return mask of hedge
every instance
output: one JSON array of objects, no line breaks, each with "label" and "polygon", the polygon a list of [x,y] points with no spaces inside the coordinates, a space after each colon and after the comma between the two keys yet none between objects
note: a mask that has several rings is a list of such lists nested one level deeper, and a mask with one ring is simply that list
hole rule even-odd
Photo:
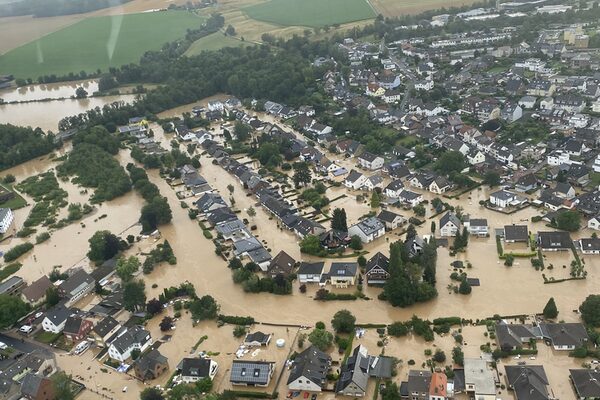
[{"label": "hedge", "polygon": [[342,300],[346,301],[357,300],[357,296],[353,294],[346,294],[348,293],[339,294],[328,292],[325,296],[324,298],[315,298],[315,300],[320,301],[329,301]]},{"label": "hedge", "polygon": [[7,262],[13,261],[29,251],[35,247],[30,242],[26,242],[18,245],[14,247],[7,251],[4,255],[4,261]]},{"label": "hedge", "polygon": [[223,393],[226,399],[228,395],[233,396],[233,398],[246,398],[267,399],[277,399],[277,396],[273,394],[262,392],[243,391],[229,390],[225,390]]},{"label": "hedge", "polygon": [[458,317],[444,317],[442,318],[437,318],[433,320],[433,325],[441,325],[445,324],[454,325],[461,325],[462,323],[462,318]]},{"label": "hedge", "polygon": [[221,321],[225,323],[233,324],[238,325],[251,325],[255,323],[255,319],[252,317],[246,316],[248,317],[221,315],[222,314],[218,315],[217,320]]}]

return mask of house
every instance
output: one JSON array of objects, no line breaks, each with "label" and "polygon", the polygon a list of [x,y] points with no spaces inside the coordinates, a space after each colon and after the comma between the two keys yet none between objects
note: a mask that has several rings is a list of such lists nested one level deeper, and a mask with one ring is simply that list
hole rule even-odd
[{"label": "house", "polygon": [[7,232],[14,219],[14,215],[11,209],[9,208],[0,208],[0,234],[3,234]]},{"label": "house", "polygon": [[345,179],[344,184],[347,188],[355,190],[361,189],[359,188],[363,187],[363,186],[367,179],[363,174],[353,169],[352,169]]},{"label": "house", "polygon": [[407,190],[403,190],[399,193],[398,197],[398,201],[403,204],[409,205],[411,208],[416,206],[422,202],[424,200],[422,195],[418,193]]},{"label": "house", "polygon": [[538,180],[533,173],[527,173],[527,174],[520,176],[515,183],[515,189],[520,192],[525,192],[536,189],[538,185]]},{"label": "house", "polygon": [[404,185],[400,179],[396,179],[386,186],[384,193],[386,196],[392,198],[397,199],[404,188]]},{"label": "house", "polygon": [[464,363],[464,378],[465,390],[468,395],[481,400],[496,400],[496,386],[494,377],[494,373],[485,360],[481,359],[465,358]]},{"label": "house", "polygon": [[600,216],[595,216],[597,217],[593,217],[588,220],[588,228],[596,230],[600,230]]},{"label": "house", "polygon": [[217,209],[227,207],[227,205],[224,200],[219,194],[213,193],[207,193],[201,196],[199,200],[195,202],[196,207],[203,213],[206,214]]},{"label": "house", "polygon": [[442,194],[451,189],[451,186],[449,182],[445,177],[441,176],[436,176],[430,184],[428,188],[430,192],[438,194]]},{"label": "house", "polygon": [[509,243],[522,242],[529,243],[529,233],[527,225],[516,225],[504,225],[504,239],[505,243]]},{"label": "house", "polygon": [[374,256],[369,259],[366,264],[366,270],[365,274],[368,285],[380,285],[384,284],[389,277],[389,258],[384,255],[380,252],[377,252]]},{"label": "house", "polygon": [[363,243],[369,243],[382,236],[385,234],[385,225],[378,218],[374,217],[370,217],[362,220],[348,228],[348,235],[351,237],[356,235],[360,238]]},{"label": "house", "polygon": [[429,395],[431,384],[432,378],[432,374],[430,371],[416,370],[410,370],[408,374],[408,378],[406,382],[402,382],[405,386],[407,390],[407,397],[412,400],[429,400]]},{"label": "house", "polygon": [[224,111],[224,103],[218,100],[212,100],[214,101],[210,101],[207,103],[207,107],[209,111]]},{"label": "house", "polygon": [[505,365],[507,387],[514,392],[516,400],[548,400],[552,398],[548,392],[547,388],[549,384],[543,366],[539,365]]},{"label": "house", "polygon": [[429,400],[446,400],[448,392],[448,380],[444,372],[434,372],[431,377],[431,380],[429,388]]},{"label": "house", "polygon": [[596,399],[600,397],[600,370],[584,368],[582,369],[569,369],[571,382],[578,400]]},{"label": "house", "polygon": [[62,298],[66,299],[65,307],[68,307],[74,304],[82,298],[93,291],[95,284],[94,278],[82,269],[79,269],[58,286],[58,291]]},{"label": "house", "polygon": [[154,349],[140,356],[134,363],[134,371],[137,377],[144,382],[148,380],[152,380],[156,379],[169,368],[167,357],[163,356],[157,349]]},{"label": "house", "polygon": [[69,316],[66,321],[64,326],[63,333],[66,339],[73,342],[77,342],[82,340],[87,337],[88,333],[92,330],[93,326],[92,321],[84,319],[78,316]]},{"label": "house", "polygon": [[324,233],[319,236],[321,245],[325,248],[331,250],[335,249],[344,248],[350,244],[351,239],[347,232],[332,229]]},{"label": "house", "polygon": [[0,283],[0,294],[11,295],[18,295],[20,290],[25,284],[24,280],[20,277],[14,275]]},{"label": "house", "polygon": [[516,194],[509,192],[505,190],[501,190],[490,194],[490,198],[489,200],[491,204],[500,208],[507,208],[507,207],[519,204],[518,198]]},{"label": "house", "polygon": [[377,170],[382,168],[384,164],[384,159],[381,157],[373,154],[369,152],[365,151],[358,158],[358,162],[361,167],[370,170]]},{"label": "house", "polygon": [[440,219],[440,235],[443,237],[452,237],[456,236],[459,231],[461,227],[461,221],[454,213],[449,211]]},{"label": "house", "polygon": [[538,327],[534,327],[533,325],[517,324],[509,324],[502,322],[495,325],[496,338],[498,345],[501,350],[509,352],[522,348],[526,344],[530,343],[531,340],[535,340],[541,337],[541,332]]},{"label": "house", "polygon": [[193,383],[206,378],[213,380],[217,373],[219,367],[216,361],[209,358],[184,358],[178,366],[180,373],[174,380],[178,383]]},{"label": "house", "polygon": [[[44,396],[43,386],[47,388],[46,384],[36,383],[28,379],[35,379],[28,376],[31,375],[46,379],[58,371],[55,356],[50,350],[35,349],[30,353],[26,353],[21,357],[14,357],[14,359],[3,360],[3,364],[0,370],[0,397],[3,399],[21,399],[25,395],[42,394],[42,399],[47,400],[54,400],[55,398],[48,390]],[[42,389],[36,393],[36,389]]]},{"label": "house", "polygon": [[557,182],[553,192],[554,195],[562,199],[565,199],[569,200],[574,198],[576,194],[575,190],[569,183],[563,182]]},{"label": "house", "polygon": [[54,287],[52,283],[46,275],[44,275],[29,285],[21,291],[21,296],[23,300],[28,303],[33,307],[37,306],[45,301],[46,292],[49,288]]},{"label": "house", "polygon": [[294,358],[287,384],[290,391],[299,391],[320,392],[327,386],[327,375],[331,365],[331,357],[327,354],[321,351],[314,346],[311,346],[303,351]]},{"label": "house", "polygon": [[469,234],[480,237],[486,237],[488,234],[488,224],[487,219],[469,219],[464,222],[464,226],[468,229]]},{"label": "house", "polygon": [[537,241],[539,246],[542,251],[567,251],[571,249],[573,245],[569,232],[560,231],[548,232],[538,232],[538,237]]},{"label": "house", "polygon": [[382,210],[377,217],[377,219],[384,223],[387,230],[393,230],[397,228],[406,222],[406,219],[402,216],[393,212],[385,210]]},{"label": "house", "polygon": [[75,313],[71,310],[60,303],[50,310],[46,311],[44,319],[42,321],[42,327],[45,332],[50,332],[56,334],[58,334],[62,332],[65,326],[68,317]]},{"label": "house", "polygon": [[236,385],[265,387],[269,385],[272,376],[275,369],[275,363],[267,361],[235,360],[234,360],[232,364],[230,376],[230,382],[232,385]]},{"label": "house", "polygon": [[257,347],[268,346],[272,337],[272,334],[266,334],[260,331],[255,332],[247,334],[245,337],[243,344],[248,347]]},{"label": "house", "polygon": [[96,346],[101,347],[106,347],[109,342],[111,338],[117,334],[121,328],[121,324],[112,317],[110,316],[106,316],[92,328],[92,336],[94,339]]},{"label": "house", "polygon": [[357,273],[357,263],[353,262],[348,263],[344,262],[335,262],[332,263],[328,274],[331,284],[339,288],[344,288],[354,285]]},{"label": "house", "polygon": [[520,100],[519,98],[518,104],[525,109],[533,109],[535,106],[537,99],[536,97],[532,96],[523,96]]},{"label": "house", "polygon": [[501,112],[501,118],[509,123],[511,123],[521,118],[523,114],[523,110],[519,104],[511,103],[506,103],[503,108]]},{"label": "house", "polygon": [[323,274],[324,262],[318,262],[312,263],[302,262],[299,267],[297,273],[298,279],[301,284],[308,283],[319,283]]},{"label": "house", "polygon": [[54,400],[56,396],[51,378],[36,374],[27,372],[24,376],[22,380],[20,389],[21,399],[36,400]]},{"label": "house", "polygon": [[338,380],[335,387],[335,394],[353,397],[361,397],[365,395],[367,389],[368,381],[369,357],[367,353],[367,349],[362,345],[358,345],[354,350],[352,354],[341,368]]},{"label": "house", "polygon": [[588,344],[589,338],[586,328],[582,323],[540,323],[539,325],[543,338],[553,346],[554,350],[563,351],[570,351]]},{"label": "house", "polygon": [[420,236],[416,235],[408,239],[403,243],[410,257],[414,257],[422,253],[426,243]]},{"label": "house", "polygon": [[118,361],[123,362],[131,357],[131,352],[134,350],[138,350],[141,352],[145,351],[152,343],[152,339],[149,332],[142,327],[137,325],[131,328],[122,328],[117,337],[111,343],[108,349],[108,353],[111,358]]},{"label": "house", "polygon": [[293,271],[296,264],[296,261],[284,251],[282,250],[272,259],[267,269],[267,273],[273,278],[278,275],[281,275],[285,277],[289,276]]}]

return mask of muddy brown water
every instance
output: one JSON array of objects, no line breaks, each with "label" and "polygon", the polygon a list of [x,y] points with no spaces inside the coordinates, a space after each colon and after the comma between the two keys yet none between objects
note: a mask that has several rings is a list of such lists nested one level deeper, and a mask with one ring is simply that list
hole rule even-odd
[{"label": "muddy brown water", "polygon": [[98,90],[98,82],[95,80],[80,80],[82,81],[64,82],[48,84],[31,85],[0,90],[0,97],[5,103],[14,102],[22,102],[49,99],[57,99],[68,98],[75,95],[76,88],[83,87],[90,95]]},{"label": "muddy brown water", "polygon": [[[148,299],[157,296],[165,287],[178,285],[187,280],[194,284],[199,295],[210,294],[220,303],[222,314],[254,316],[257,321],[311,325],[320,320],[328,322],[336,311],[342,308],[350,309],[360,323],[385,323],[408,319],[414,314],[424,318],[452,316],[475,319],[494,315],[531,314],[541,311],[549,297],[554,297],[560,311],[559,319],[578,322],[579,316],[573,312],[588,294],[596,293],[600,280],[598,256],[585,256],[588,279],[554,284],[543,284],[542,272],[533,269],[528,259],[517,259],[514,267],[505,267],[498,258],[494,238],[471,239],[466,252],[453,257],[443,247],[438,251],[437,288],[440,295],[432,301],[406,308],[394,308],[376,299],[381,289],[365,287],[365,294],[372,299],[347,302],[317,302],[312,299],[318,287],[311,286],[305,295],[300,293],[296,282],[291,296],[244,293],[240,286],[234,284],[224,261],[215,255],[213,243],[205,238],[196,221],[190,220],[186,209],[181,208],[176,192],[153,169],[148,175],[168,200],[173,212],[173,222],[161,228],[162,237],[169,240],[178,259],[177,266],[162,265],[145,277]],[[144,200],[133,191],[126,195],[98,207],[94,214],[77,223],[54,232],[52,238],[22,258],[23,267],[17,274],[29,282],[50,271],[53,265],[87,265],[85,258],[89,237],[100,228],[120,233],[136,222]],[[276,222],[261,208],[255,206],[257,200],[246,195],[236,179],[212,163],[210,157],[202,156],[200,172],[216,190],[229,200],[228,184],[235,186],[233,196],[241,218],[247,218],[246,208],[254,206],[258,214],[250,220],[258,226],[256,233],[275,254],[284,249],[297,260],[311,258],[300,256],[297,238],[289,232],[278,229]],[[219,352],[225,356],[218,379],[226,379],[226,370],[236,346],[229,328],[216,328],[213,323],[204,323],[192,329],[188,316],[184,315],[173,333],[173,341],[163,345],[172,368],[186,355],[200,336],[207,334],[211,339],[202,349]],[[137,398],[136,392],[144,386],[113,372],[109,375],[103,374],[89,352],[81,357],[59,356],[59,364],[69,372],[89,374],[98,385],[109,387],[114,398]],[[492,234],[494,229],[510,223],[524,223],[539,212],[531,207],[508,216],[479,206],[479,201],[488,197],[489,188],[476,189],[457,200],[443,199],[453,205],[459,205],[473,217],[487,218]],[[481,280],[481,287],[475,287],[469,296],[458,295],[445,288],[450,284],[451,262],[456,259],[468,261],[474,266],[466,273]],[[576,366],[575,361],[562,354],[545,351],[539,356],[549,370],[556,356],[558,369],[549,371],[552,387],[562,394],[568,367]],[[55,167],[55,162],[44,156],[4,172],[14,174],[19,181],[26,177]],[[385,352],[405,360],[414,358],[430,345],[411,338],[404,346],[401,340],[394,339],[401,343]],[[543,272],[548,276],[564,277],[568,275],[569,253],[546,254],[546,265],[552,263],[555,269]],[[28,124],[56,124],[61,117],[73,113],[51,109],[41,114],[28,109]],[[388,253],[389,240],[395,240],[399,237],[393,233],[366,246],[370,256],[378,251]],[[349,209],[349,223],[353,223],[369,207],[346,200],[340,203]],[[88,195],[80,193],[81,189],[71,184],[61,184],[69,194],[69,202],[82,202]],[[173,135],[165,135],[159,127],[154,126],[156,138],[167,148]],[[468,353],[477,356],[478,345],[487,341],[483,334],[475,333],[473,347]],[[124,165],[132,161],[127,151],[121,151],[118,159]],[[154,339],[162,336],[156,328],[158,318],[149,323]],[[0,249],[5,251],[23,239],[14,239],[0,245]],[[16,227],[20,228],[27,210],[17,211]],[[427,220],[418,230],[420,234],[429,234],[431,220]],[[439,337],[435,344],[451,349],[451,341]],[[528,223],[531,230],[547,230],[543,223]],[[82,398],[99,398],[91,392],[86,392]],[[133,226],[127,233],[139,233],[139,227]],[[591,232],[584,230],[575,236],[590,236]],[[119,391],[124,385],[131,389],[125,394]],[[565,389],[563,398],[570,398],[569,389]],[[164,383],[169,376],[157,380],[157,384]],[[369,343],[369,350],[376,352],[376,346]],[[405,216],[412,216],[411,212],[399,210]],[[428,205],[427,218],[433,213]],[[425,197],[430,200],[434,197],[425,192]],[[326,270],[333,260],[326,260]],[[20,106],[31,106],[39,103],[28,103]],[[435,220],[439,229],[439,216]],[[104,213],[108,217],[98,219]]]}]

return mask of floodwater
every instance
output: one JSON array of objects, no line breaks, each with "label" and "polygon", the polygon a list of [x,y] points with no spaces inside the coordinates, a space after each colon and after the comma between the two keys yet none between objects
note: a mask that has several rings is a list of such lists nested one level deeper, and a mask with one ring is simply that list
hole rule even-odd
[{"label": "floodwater", "polygon": [[[219,302],[223,315],[250,315],[260,322],[313,325],[317,321],[329,322],[334,313],[342,308],[350,309],[360,323],[386,323],[409,319],[414,314],[424,318],[456,316],[475,320],[495,315],[533,314],[541,311],[550,296],[555,298],[562,321],[579,321],[579,316],[574,311],[588,294],[595,293],[600,283],[599,258],[592,256],[585,256],[588,279],[545,285],[542,274],[559,278],[568,276],[571,253],[546,254],[546,265],[553,264],[553,270],[535,271],[528,259],[517,259],[513,267],[505,267],[497,255],[493,230],[512,223],[527,223],[532,231],[549,229],[542,223],[523,222],[538,214],[538,210],[528,208],[508,216],[484,208],[478,204],[490,194],[487,188],[476,189],[458,199],[442,199],[455,206],[460,206],[474,218],[487,218],[492,238],[471,239],[466,252],[451,257],[447,249],[440,248],[438,252],[437,285],[439,296],[432,301],[406,308],[394,308],[376,298],[382,289],[364,286],[364,291],[369,300],[318,302],[312,299],[318,287],[312,285],[305,294],[300,293],[297,281],[290,296],[244,293],[241,286],[234,284],[225,262],[215,255],[212,241],[205,239],[197,222],[189,219],[187,209],[182,208],[175,192],[159,175],[157,170],[149,170],[149,178],[167,198],[173,213],[173,222],[161,228],[162,238],[169,240],[179,262],[175,266],[163,265],[144,277],[148,299],[155,297],[166,287],[176,286],[185,280],[193,283],[199,295],[210,294]],[[70,225],[54,233],[50,240],[38,246],[21,260],[24,265],[18,274],[29,282],[50,271],[53,265],[86,265],[87,239],[98,229],[137,234],[140,227],[134,226],[144,201],[134,191],[103,205],[79,223]],[[257,207],[255,198],[246,194],[236,178],[214,165],[210,157],[202,155],[200,172],[227,201],[232,196],[240,218],[247,218],[257,226],[256,234],[274,256],[283,249],[297,260],[301,259],[296,236],[277,227],[277,223],[261,207]],[[198,349],[219,352],[222,362],[216,385],[225,389],[228,366],[238,343],[231,334],[231,327],[217,328],[212,321],[192,328],[189,316],[184,314],[173,334],[173,339],[162,346],[172,369],[204,333],[210,338]],[[59,356],[59,364],[69,372],[92,376],[90,385],[106,386],[115,398],[137,398],[137,390],[144,386],[113,372],[108,380],[89,352],[80,357]],[[479,278],[482,283],[466,297],[446,288],[450,284],[451,262],[457,259],[470,262],[473,268],[465,269],[469,277]],[[557,389],[566,383],[567,369],[575,363],[564,354],[559,354],[550,362],[551,354],[541,351],[540,360],[545,360],[553,389],[567,398],[570,389]],[[432,346],[413,338],[393,339],[385,353],[405,360],[414,359],[418,366],[423,360],[422,351]],[[46,158],[31,161],[7,171],[16,175],[18,180],[54,167],[54,162]],[[478,357],[479,345],[488,341],[479,327],[464,333],[467,356]],[[56,122],[61,116],[74,113],[50,110],[44,114],[28,112],[27,124],[37,125]],[[353,223],[370,208],[364,204],[359,204],[350,196],[338,202],[348,208],[349,224]],[[367,258],[379,250],[388,255],[389,241],[399,238],[393,233],[366,246]],[[86,196],[74,185],[62,184],[69,193],[69,202],[82,201]],[[172,137],[153,124],[156,139],[169,149]],[[421,234],[429,234],[433,211],[427,206],[426,222],[416,229]],[[443,347],[448,357],[453,344],[450,336],[436,339],[435,345]],[[159,317],[149,322],[153,338],[157,339],[162,336],[156,327]],[[123,166],[132,161],[127,150],[123,150],[118,157]],[[27,211],[18,211],[16,225],[22,224]],[[371,353],[378,352],[375,339],[367,342]],[[246,211],[252,205],[256,210],[256,217],[249,218]],[[341,189],[331,189],[326,194],[333,199]],[[87,390],[82,398],[99,398]],[[405,217],[413,216],[411,211],[398,210]],[[131,389],[126,395],[119,391],[124,385]],[[406,365],[398,375],[404,379],[407,370]],[[166,382],[168,374],[155,382],[159,384]],[[591,232],[583,230],[580,236],[590,236]],[[230,183],[234,188],[233,195],[227,190]],[[10,246],[2,242],[1,249],[5,250]],[[12,239],[11,247],[22,239]],[[428,193],[424,193],[427,200],[434,198]],[[327,259],[325,269],[334,260]],[[439,216],[433,219],[439,227]],[[554,362],[561,368],[549,367]]]},{"label": "floodwater", "polygon": [[0,104],[0,123],[9,123],[14,125],[25,126],[38,127],[46,131],[58,132],[58,123],[62,118],[82,113],[92,108],[99,107],[118,101],[131,102],[135,99],[135,95],[120,95],[117,96],[92,97],[83,99],[69,99],[55,100],[44,102],[37,102],[6,104]]},{"label": "floodwater", "polygon": [[98,90],[98,82],[95,80],[81,80],[83,81],[63,82],[48,84],[37,84],[0,90],[0,97],[5,103],[16,102],[23,102],[50,99],[61,99],[73,97],[77,88],[83,87],[90,95]]}]

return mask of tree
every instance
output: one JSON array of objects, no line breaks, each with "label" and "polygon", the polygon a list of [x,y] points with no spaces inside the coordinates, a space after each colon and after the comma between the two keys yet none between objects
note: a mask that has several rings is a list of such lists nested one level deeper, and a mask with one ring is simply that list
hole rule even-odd
[{"label": "tree", "polygon": [[356,319],[350,311],[344,309],[335,313],[331,321],[332,326],[336,333],[353,333],[355,325]]},{"label": "tree", "polygon": [[139,259],[135,256],[131,256],[127,258],[122,257],[118,259],[116,267],[116,273],[125,283],[133,278],[134,273],[138,271],[141,264]]},{"label": "tree", "polygon": [[372,193],[370,203],[371,208],[379,208],[381,203],[381,199],[379,194],[375,189]]},{"label": "tree", "polygon": [[206,377],[201,379],[196,382],[196,386],[197,390],[201,393],[207,393],[211,391],[213,386],[213,381],[208,377]]},{"label": "tree", "polygon": [[507,266],[512,266],[514,262],[514,255],[510,254],[506,254],[505,257],[504,265]]},{"label": "tree", "polygon": [[232,193],[233,195],[235,188],[232,184],[229,184],[228,183],[227,188],[231,195]]},{"label": "tree", "polygon": [[142,207],[141,215],[139,221],[142,225],[142,230],[145,232],[153,232],[160,225],[169,223],[172,219],[172,212],[167,200],[165,197],[157,196]]},{"label": "tree", "polygon": [[399,388],[397,384],[393,382],[387,382],[385,386],[381,392],[381,400],[401,400],[401,397]]},{"label": "tree", "polygon": [[245,124],[240,121],[236,121],[235,125],[234,126],[234,133],[235,137],[238,142],[242,142],[246,141],[249,137],[250,132],[251,130],[250,126],[249,126]]},{"label": "tree", "polygon": [[219,305],[213,297],[209,295],[206,295],[198,299],[192,301],[189,308],[193,319],[197,321],[216,319],[218,314],[219,309]]},{"label": "tree", "polygon": [[325,351],[332,345],[333,341],[333,334],[324,329],[319,329],[315,329],[309,334],[308,339],[309,342],[320,350]]},{"label": "tree", "polygon": [[500,176],[497,172],[493,171],[490,170],[485,173],[484,177],[483,182],[491,187],[494,187],[499,185],[501,180]]},{"label": "tree", "polygon": [[159,300],[155,298],[152,298],[146,305],[146,310],[150,315],[154,315],[162,312],[163,310],[163,303]]},{"label": "tree", "polygon": [[431,223],[430,230],[432,234],[435,234],[436,229],[436,225],[435,221],[432,221]]},{"label": "tree", "polygon": [[129,281],[124,284],[123,289],[123,305],[126,310],[133,312],[139,311],[146,303],[145,286],[143,279],[136,281]]},{"label": "tree", "polygon": [[26,303],[18,296],[12,296],[5,294],[0,294],[0,328],[6,328],[10,327],[15,324],[18,320],[29,312],[30,306]]},{"label": "tree", "polygon": [[159,325],[161,331],[163,332],[170,331],[172,328],[174,324],[173,318],[169,317],[170,316],[165,316],[162,320]]},{"label": "tree", "polygon": [[311,172],[309,166],[307,162],[296,162],[293,166],[294,169],[293,180],[296,186],[297,187],[304,186],[310,183],[312,179]]},{"label": "tree", "polygon": [[50,380],[53,393],[54,393],[55,399],[66,400],[73,400],[75,397],[73,393],[72,387],[71,376],[62,371],[60,371],[51,376]]},{"label": "tree", "polygon": [[88,96],[88,92],[82,87],[79,87],[76,89],[75,96],[78,99],[82,99],[87,97]]},{"label": "tree", "polygon": [[421,204],[419,204],[413,207],[413,212],[414,212],[416,216],[422,217],[425,216],[426,212],[425,207]]},{"label": "tree", "polygon": [[235,36],[236,32],[234,27],[230,24],[226,29],[225,33],[229,36]]},{"label": "tree", "polygon": [[343,232],[348,232],[347,218],[345,209],[341,208],[334,208],[332,216],[331,229]]},{"label": "tree", "polygon": [[353,235],[351,238],[351,240],[349,246],[350,248],[357,251],[362,249],[363,247],[362,241],[360,237],[357,235]]},{"label": "tree", "polygon": [[461,294],[466,295],[471,293],[472,289],[472,288],[467,279],[463,275],[463,278],[459,286],[458,292]]},{"label": "tree", "polygon": [[444,351],[438,348],[435,352],[433,356],[433,360],[437,363],[444,363],[446,359],[446,355],[445,355]]},{"label": "tree", "polygon": [[254,208],[252,206],[247,209],[247,213],[249,217],[254,218],[256,216],[256,212]]},{"label": "tree", "polygon": [[556,226],[560,229],[572,232],[579,230],[581,225],[581,216],[577,211],[569,210],[560,214],[555,218]]},{"label": "tree", "polygon": [[235,338],[239,338],[245,335],[246,333],[246,329],[244,326],[240,325],[236,325],[233,331],[233,335]]},{"label": "tree", "polygon": [[98,231],[88,240],[90,248],[87,254],[89,259],[97,264],[110,259],[117,255],[120,250],[119,237],[106,230],[104,231]]},{"label": "tree", "polygon": [[148,387],[150,388],[146,388],[141,392],[140,396],[140,400],[165,400],[161,390],[157,388],[153,387]]},{"label": "tree", "polygon": [[239,269],[243,267],[243,263],[242,262],[239,258],[235,257],[236,258],[232,258],[229,263],[228,266],[230,269],[235,270]]},{"label": "tree", "polygon": [[409,333],[410,329],[409,325],[403,322],[394,322],[387,327],[387,331],[389,335],[397,337],[404,336],[405,336]]},{"label": "tree", "polygon": [[580,304],[579,310],[583,319],[585,323],[593,327],[600,327],[600,295],[589,295],[581,305]]},{"label": "tree", "polygon": [[59,303],[60,299],[59,293],[57,288],[54,286],[50,286],[46,291],[46,304],[49,309]]},{"label": "tree", "polygon": [[279,147],[276,143],[269,142],[265,142],[261,144],[256,153],[257,158],[262,165],[266,167],[275,167],[279,166],[282,162],[282,158]]},{"label": "tree", "polygon": [[462,350],[459,346],[457,346],[453,348],[452,353],[452,359],[454,363],[460,366],[464,366],[464,354]]},{"label": "tree", "polygon": [[550,319],[555,319],[558,315],[558,310],[553,297],[551,297],[548,301],[543,310],[543,314],[545,318]]},{"label": "tree", "polygon": [[367,261],[365,257],[361,255],[357,258],[357,262],[359,266],[359,267],[364,268],[366,265]]},{"label": "tree", "polygon": [[457,151],[446,151],[440,156],[434,165],[434,169],[444,174],[448,175],[452,173],[460,173],[466,166],[465,156],[461,153]]},{"label": "tree", "polygon": [[306,254],[317,255],[324,251],[321,245],[319,237],[315,235],[307,235],[301,240],[300,244],[300,248],[301,252]]},{"label": "tree", "polygon": [[118,87],[118,83],[114,78],[112,75],[108,74],[101,76],[98,82],[98,89],[100,92],[104,92],[112,89]]}]

